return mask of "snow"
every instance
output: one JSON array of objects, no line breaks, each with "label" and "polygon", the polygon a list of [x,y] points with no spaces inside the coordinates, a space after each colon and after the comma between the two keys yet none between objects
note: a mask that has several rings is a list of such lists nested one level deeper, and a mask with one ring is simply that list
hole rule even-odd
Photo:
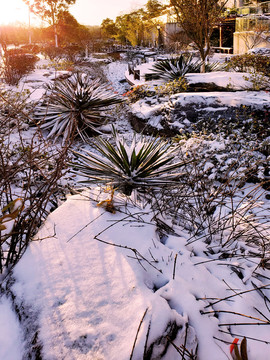
[{"label": "snow", "polygon": [[195,93],[184,93],[172,95],[170,99],[174,104],[179,103],[183,105],[194,103],[205,103],[209,105],[221,105],[221,109],[223,105],[234,106],[246,105],[246,106],[255,104],[259,108],[269,105],[270,101],[270,96],[269,92],[265,92],[263,91],[259,92],[251,91],[242,91],[240,92],[232,92],[234,93],[226,92],[219,92]]},{"label": "snow", "polygon": [[0,330],[1,328],[0,335],[0,356],[1,360],[21,360],[21,356],[23,348],[22,343],[22,334],[19,323],[14,311],[11,307],[10,301],[6,297],[2,296],[0,300]]},{"label": "snow", "polygon": [[[237,312],[259,317],[253,307],[261,308],[265,300],[253,291],[244,296],[235,297],[233,302],[224,302],[220,305],[207,307],[212,303],[206,298],[217,299],[234,295],[236,288],[238,293],[246,290],[246,285],[253,290],[249,278],[253,262],[230,259],[209,262],[205,256],[203,246],[196,243],[187,246],[187,233],[177,236],[170,235],[165,244],[160,243],[153,225],[148,226],[153,215],[148,207],[126,203],[119,195],[115,200],[119,211],[115,214],[111,214],[96,206],[93,193],[86,192],[81,195],[72,196],[61,206],[50,215],[39,233],[15,268],[13,274],[15,282],[11,289],[19,302],[23,300],[38,312],[38,320],[40,328],[39,338],[43,345],[43,353],[46,359],[101,359],[124,360],[129,358],[139,323],[146,309],[148,310],[138,337],[133,359],[142,359],[146,333],[150,324],[149,343],[162,335],[169,323],[175,321],[179,328],[177,341],[184,340],[185,326],[188,320],[191,329],[189,341],[193,350],[199,341],[198,356],[202,359],[207,359],[214,355],[214,359],[224,359],[224,351],[229,356],[229,348],[213,339],[219,334],[219,323],[233,322],[234,315],[227,313],[221,314],[218,318],[201,314],[211,309]],[[248,340],[250,355],[258,358],[269,349],[267,345]],[[134,254],[130,249],[119,248],[108,244],[114,244],[136,249],[148,262],[135,260]],[[247,270],[244,283],[231,269],[232,265]],[[235,332],[248,336],[254,337],[254,330],[239,326]],[[256,338],[267,341],[267,337],[263,327],[257,327]],[[171,348],[164,359],[174,359],[176,355]],[[232,337],[220,333],[219,337],[230,342]],[[178,253],[174,280],[173,275],[174,259]],[[269,283],[256,280],[257,287]],[[155,268],[150,265],[153,257]],[[152,287],[159,289],[153,293]]]},{"label": "snow", "polygon": [[[178,346],[185,344],[187,349],[194,352],[198,344],[198,360],[221,360],[230,358],[229,345],[235,337],[247,337],[249,359],[267,360],[269,352],[269,325],[243,325],[250,322],[267,324],[269,316],[269,268],[261,266],[259,257],[253,256],[261,251],[261,245],[268,253],[270,239],[268,223],[260,224],[253,216],[257,211],[262,218],[270,215],[269,202],[255,184],[240,190],[232,210],[231,199],[224,197],[213,215],[214,219],[223,219],[237,208],[239,212],[234,225],[228,220],[226,228],[220,229],[217,221],[215,232],[193,235],[185,222],[185,214],[174,224],[170,218],[163,217],[151,208],[147,201],[138,200],[135,195],[129,199],[116,192],[114,197],[115,215],[96,205],[109,194],[96,187],[69,197],[60,207],[50,214],[22,258],[11,272],[9,283],[4,282],[0,304],[0,360],[18,360],[24,358],[33,345],[25,333],[25,323],[30,334],[36,335],[43,360],[82,360],[86,359],[105,360],[131,360],[140,360],[144,358],[146,345],[153,344],[151,359],[175,360],[181,357],[167,341],[166,334]],[[212,112],[214,104],[224,110],[225,106],[254,105],[260,108],[270,104],[270,96],[267,92],[236,91],[232,92],[188,93],[175,94],[159,103],[148,103],[143,99],[131,105],[131,111],[144,119],[150,118],[150,123],[157,128],[161,127],[158,112],[168,103],[177,104],[205,103]],[[232,85],[241,90],[246,84],[242,74],[222,73],[188,75],[190,82],[214,82],[221,86]],[[31,100],[38,100],[44,91],[43,84],[55,78],[56,74],[51,70],[40,68],[26,77],[28,81],[20,86],[31,91]],[[226,141],[222,138],[207,141],[193,138],[185,142],[181,150],[187,153],[195,149],[199,153],[202,145],[212,152],[226,151]],[[118,82],[123,76],[126,66],[123,62],[107,64],[108,77],[117,92],[124,93],[126,85]],[[262,237],[255,243],[246,242],[241,237],[236,241],[231,241],[231,225],[253,238],[257,236],[256,230],[260,229]],[[215,172],[215,166],[204,151],[203,172]],[[158,231],[157,219],[174,230],[164,234]],[[15,307],[25,308],[27,318],[19,320]],[[249,201],[242,202],[241,192],[248,196]],[[250,205],[254,189],[254,214]],[[225,155],[217,152],[216,157],[222,160]],[[144,64],[143,71],[149,70],[149,64]],[[31,137],[33,130],[28,130],[25,135]],[[228,158],[226,171],[232,159]],[[241,315],[253,316],[252,320]],[[169,349],[162,355],[167,344]],[[256,291],[256,286],[262,290]]]},{"label": "snow", "polygon": [[189,84],[202,83],[214,83],[219,86],[221,86],[225,88],[228,87],[232,89],[233,90],[238,90],[242,89],[249,88],[251,87],[251,83],[244,78],[249,76],[249,74],[247,73],[230,73],[222,71],[217,71],[219,72],[202,73],[196,74],[187,74],[186,77]]},{"label": "snow", "polygon": [[121,94],[125,93],[127,91],[128,87],[126,83],[120,83],[119,80],[125,80],[125,76],[124,75],[127,68],[127,64],[123,61],[118,61],[120,62],[112,62],[106,66],[106,72],[108,79],[111,83],[115,91],[116,91]]},{"label": "snow", "polygon": [[[172,95],[166,99],[162,99],[162,102],[156,104],[149,101],[145,101],[145,99],[141,99],[130,105],[131,111],[137,117],[146,121],[147,120],[150,125],[155,125],[156,128],[162,128],[160,121],[162,118],[161,114],[164,109],[179,105],[180,106],[194,105],[195,103],[198,109],[202,105],[204,111],[212,112],[217,111],[225,111],[228,106],[234,107],[247,106],[256,106],[257,109],[262,109],[269,106],[270,102],[270,93],[265,91],[237,91],[233,92],[212,92],[180,93]],[[183,124],[176,121],[173,122],[174,127],[182,128]]]},{"label": "snow", "polygon": [[142,99],[133,104],[131,104],[131,108],[132,112],[136,114],[139,117],[145,119],[151,118],[152,117],[162,109],[164,105],[158,104],[149,104],[147,103]]},{"label": "snow", "polygon": [[[269,56],[270,54],[270,48],[268,47],[269,48],[261,47],[258,47],[248,50],[248,53],[255,54],[257,54]],[[269,21],[269,18],[268,19]]]},{"label": "snow", "polygon": [[[204,73],[196,73],[192,74],[190,73],[185,76],[189,84],[202,83],[214,83],[219,86],[226,88],[227,87],[233,90],[240,90],[252,87],[250,82],[244,78],[249,77],[249,73],[236,73],[221,71],[214,71],[216,72]],[[125,72],[125,76],[127,80],[135,86],[140,85],[146,85],[155,86],[161,84],[162,80],[145,81],[144,77],[146,73],[151,73],[153,70],[153,62],[152,62],[139,65],[135,67],[136,70],[140,70],[140,80],[135,80],[132,73],[130,75],[128,71]]]},{"label": "snow", "polygon": [[[56,235],[44,241],[33,242],[13,274],[17,279],[13,291],[23,294],[25,300],[41,310],[39,321],[42,325],[40,335],[44,346],[43,350],[47,358],[84,359],[94,358],[105,359],[119,359],[119,351],[123,359],[127,358],[133,339],[140,316],[145,310],[145,301],[137,284],[136,278],[125,256],[113,247],[104,245],[93,239],[93,235],[102,230],[103,224],[112,220],[112,215],[105,213],[103,209],[89,206],[90,202],[84,197],[75,196],[71,198],[51,215],[37,236],[41,239],[50,236],[55,231]],[[134,227],[130,232],[115,233],[115,239],[105,236],[106,241],[124,242],[127,236],[131,242],[137,241]],[[149,229],[144,228],[141,234],[142,238],[149,237]],[[89,221],[91,225],[74,237]],[[95,220],[101,216],[102,221]]]}]

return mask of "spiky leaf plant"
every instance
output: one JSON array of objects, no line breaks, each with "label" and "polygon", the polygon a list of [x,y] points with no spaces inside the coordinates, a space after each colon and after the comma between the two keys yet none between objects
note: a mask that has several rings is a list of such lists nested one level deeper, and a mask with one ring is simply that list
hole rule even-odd
[{"label": "spiky leaf plant", "polygon": [[103,124],[108,117],[104,112],[113,105],[124,101],[109,89],[106,84],[102,84],[99,79],[93,80],[88,76],[78,73],[69,78],[64,80],[57,80],[51,85],[47,85],[47,91],[45,95],[43,103],[36,108],[35,116],[40,122],[41,129],[49,130],[48,138],[52,138],[56,139],[63,135],[63,142],[73,134],[78,134],[84,141],[88,135],[100,133],[97,128]]},{"label": "spiky leaf plant", "polygon": [[172,162],[175,156],[176,149],[167,142],[159,138],[148,138],[142,135],[138,137],[135,134],[130,145],[125,140],[120,138],[118,133],[114,129],[113,134],[113,141],[111,142],[100,137],[96,139],[94,146],[98,153],[87,151],[84,153],[73,152],[78,158],[79,162],[72,165],[77,173],[88,178],[83,182],[87,184],[92,183],[99,183],[108,184],[120,190],[127,195],[131,195],[133,189],[144,189],[148,187],[160,187],[166,185],[171,185],[177,181],[183,173],[171,171],[178,169],[186,163],[182,162]]},{"label": "spiky leaf plant", "polygon": [[150,77],[163,79],[167,81],[170,81],[184,76],[188,73],[193,72],[200,72],[201,61],[194,61],[194,57],[192,55],[188,56],[182,55],[175,58],[166,59],[161,61],[156,62],[152,67],[153,68],[153,72],[149,74]]},{"label": "spiky leaf plant", "polygon": [[[194,56],[192,55],[186,56],[188,55],[182,55],[175,58],[166,59],[161,61],[156,62],[152,67],[154,72],[146,74],[146,80],[148,76],[150,80],[151,79],[163,79],[167,81],[172,81],[179,78],[184,76],[188,73],[199,73],[202,65],[202,61],[198,60],[194,60]],[[219,63],[220,62],[216,62],[211,64],[205,64],[205,72],[218,71],[224,69],[224,66]]]}]

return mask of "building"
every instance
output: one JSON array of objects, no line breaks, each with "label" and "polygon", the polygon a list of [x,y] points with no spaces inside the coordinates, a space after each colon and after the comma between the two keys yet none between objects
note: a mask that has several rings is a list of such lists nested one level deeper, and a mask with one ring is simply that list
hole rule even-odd
[{"label": "building", "polygon": [[[216,51],[233,52],[235,54],[242,54],[253,48],[270,48],[270,1],[252,0],[228,0],[226,6],[228,10],[228,14],[234,14],[229,16],[225,16],[216,26],[217,31],[219,32],[219,40],[216,46]],[[163,33],[164,45],[169,47],[174,43],[175,51],[182,47],[186,40],[183,32],[180,26],[177,22],[176,16],[172,12],[167,14],[167,21],[163,28]],[[224,39],[224,35],[227,28],[231,28],[230,37],[232,38],[229,45],[225,44]]]},{"label": "building", "polygon": [[238,9],[238,17],[236,18],[236,22],[234,35],[233,42],[234,54],[241,54],[245,53],[250,50],[256,48],[270,48],[270,1],[257,1],[243,0],[243,6]]}]

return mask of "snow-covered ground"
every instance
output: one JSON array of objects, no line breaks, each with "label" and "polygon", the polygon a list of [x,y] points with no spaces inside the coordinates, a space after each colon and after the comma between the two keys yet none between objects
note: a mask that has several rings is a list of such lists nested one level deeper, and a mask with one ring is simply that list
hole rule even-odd
[{"label": "snow-covered ground", "polygon": [[[250,81],[248,81],[249,75],[248,73],[235,73],[237,72],[230,73],[223,71],[219,71],[217,72],[213,72],[201,74],[202,73],[187,74],[186,78],[189,84],[204,83],[214,83],[225,88],[229,88],[233,90],[237,90],[250,89],[252,85]],[[159,85],[165,81],[159,80],[145,81],[145,75],[153,72],[153,66],[154,62],[149,62],[136,66],[135,69],[140,71],[140,80],[134,79],[134,74],[129,74],[128,70],[125,71],[125,76],[129,83],[135,86],[141,85],[145,85],[154,86]]]},{"label": "snow-covered ground", "polygon": [[[232,244],[234,257],[221,257],[219,252],[210,254],[207,244],[199,239],[192,239],[188,231],[179,226],[174,226],[175,234],[167,236],[166,240],[160,238],[153,220],[154,213],[146,205],[126,203],[122,197],[115,198],[116,214],[112,214],[97,206],[95,195],[86,192],[81,195],[71,196],[66,202],[50,215],[42,228],[12,273],[14,283],[10,290],[15,298],[15,303],[29,307],[31,317],[34,313],[31,326],[39,328],[38,341],[41,345],[44,359],[103,359],[122,360],[129,359],[141,319],[146,311],[137,339],[133,359],[142,359],[147,335],[149,347],[153,343],[152,358],[159,358],[167,345],[165,334],[178,346],[184,343],[187,335],[186,348],[195,352],[198,343],[198,358],[221,360],[229,356],[229,343],[236,337],[247,336],[249,359],[267,359],[269,350],[268,321],[269,312],[266,297],[270,297],[269,282],[269,271],[259,266],[260,259],[251,255],[251,251],[259,252],[254,243],[250,248],[243,240]],[[20,359],[20,349],[32,346],[27,342],[17,342],[22,332],[13,312],[8,309],[2,332],[13,331],[13,341],[2,339],[8,347],[1,359]],[[178,355],[174,348],[170,348],[163,359],[177,359]],[[261,214],[269,215],[270,207],[261,204]],[[211,246],[215,249],[221,242],[217,235]],[[266,233],[265,242],[269,244],[270,234]],[[8,307],[5,298],[1,307]],[[9,352],[10,347],[15,355]]]},{"label": "snow-covered ground", "polygon": [[[247,337],[248,360],[268,360],[270,351],[269,327],[270,307],[269,229],[270,213],[269,193],[253,184],[249,184],[237,192],[233,204],[229,192],[221,201],[217,195],[218,204],[213,214],[213,227],[203,222],[204,230],[194,235],[184,210],[172,222],[172,216],[166,216],[151,207],[147,201],[134,197],[128,199],[116,193],[114,200],[115,214],[110,213],[96,203],[108,195],[96,188],[68,197],[67,201],[50,215],[10,275],[3,284],[0,302],[0,360],[11,360],[31,358],[49,360],[94,360],[189,359],[187,351],[194,354],[197,350],[198,360],[231,360],[230,345],[234,339]],[[210,108],[215,102],[222,105],[269,105],[269,92],[240,92],[181,94],[173,95],[169,101],[176,104],[206,102]],[[218,152],[226,149],[223,142],[203,140],[199,147],[199,139],[190,139],[182,148],[187,157],[192,148],[205,152],[199,155],[205,157],[204,170],[209,172],[215,165],[207,160],[205,146],[217,152],[220,158],[225,155]],[[56,73],[43,69],[38,69],[30,75],[22,87],[29,89],[33,100],[38,99],[44,91],[42,85],[54,77]],[[125,92],[126,85],[118,82],[124,78],[125,62],[108,63],[107,75],[115,91],[121,94]],[[222,73],[196,75],[201,81],[204,77],[223,86],[233,81],[241,87],[245,84],[242,74]],[[150,119],[162,104],[141,100],[132,106],[132,111]],[[122,113],[116,126],[123,132],[131,130],[123,119]],[[188,350],[181,356],[171,343]],[[238,213],[232,223],[229,219],[232,212]],[[226,153],[227,157],[225,173],[230,165],[230,159]]]}]

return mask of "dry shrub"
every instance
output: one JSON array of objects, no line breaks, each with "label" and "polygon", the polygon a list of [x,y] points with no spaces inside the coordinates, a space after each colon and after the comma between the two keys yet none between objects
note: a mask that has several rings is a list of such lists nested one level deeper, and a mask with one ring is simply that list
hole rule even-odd
[{"label": "dry shrub", "polygon": [[243,168],[243,156],[232,161],[219,179],[209,176],[209,172],[203,168],[207,161],[203,162],[197,152],[181,155],[184,162],[191,158],[195,159],[183,168],[186,174],[178,185],[170,189],[165,187],[159,192],[151,192],[153,208],[156,214],[156,218],[160,236],[166,235],[166,230],[160,221],[165,216],[172,224],[174,229],[181,228],[186,230],[189,234],[187,245],[198,241],[206,243],[207,255],[211,257],[215,252],[219,258],[236,257],[245,257],[258,258],[261,267],[270,269],[270,256],[269,219],[262,210],[261,204],[268,199],[267,191],[270,187],[269,179],[256,183],[252,183],[252,177],[258,170],[260,162],[255,163],[250,167]]},{"label": "dry shrub", "polygon": [[[11,117],[9,114],[0,116],[0,207],[2,214],[0,212],[0,273],[4,274],[14,266],[23,254],[27,246],[37,231],[42,222],[51,211],[57,206],[58,198],[61,193],[61,187],[59,182],[64,172],[65,164],[67,160],[68,144],[63,148],[51,147],[50,143],[45,140],[40,133],[39,129],[34,130],[28,129],[28,125],[21,119],[20,108],[18,105],[18,114],[17,119]],[[32,130],[32,135],[28,135]]]},{"label": "dry shrub", "polygon": [[27,53],[22,49],[12,49],[8,50],[5,46],[4,51],[2,67],[1,71],[4,80],[7,84],[12,85],[17,85],[22,77],[28,73],[34,70],[36,62],[38,61],[38,57],[35,55]]}]

